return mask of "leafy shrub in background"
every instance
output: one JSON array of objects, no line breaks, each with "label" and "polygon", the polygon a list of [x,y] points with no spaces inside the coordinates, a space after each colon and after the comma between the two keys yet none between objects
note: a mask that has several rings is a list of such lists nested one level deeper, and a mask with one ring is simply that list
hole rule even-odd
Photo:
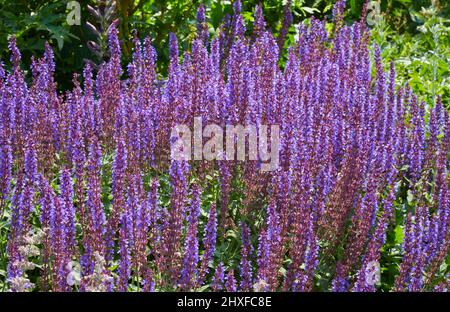
[{"label": "leafy shrub in background", "polygon": [[[450,219],[448,161],[450,142],[449,115],[438,96],[429,111],[408,85],[396,86],[396,69],[392,62],[388,72],[384,72],[380,46],[370,52],[370,33],[363,19],[350,26],[344,24],[344,0],[335,3],[331,33],[324,21],[315,19],[299,26],[297,41],[289,45],[284,68],[279,65],[284,45],[283,36],[274,37],[267,29],[261,7],[255,9],[253,29],[248,37],[239,1],[234,3],[234,16],[219,27],[220,31],[210,41],[204,7],[199,7],[193,47],[180,54],[176,35],[170,34],[169,55],[170,60],[167,79],[157,74],[156,53],[148,37],[142,42],[135,38],[132,59],[125,72],[121,66],[121,48],[115,23],[109,30],[110,58],[99,66],[95,76],[91,64],[85,65],[82,84],[75,73],[72,90],[59,97],[56,91],[55,66],[52,49],[47,44],[44,57],[32,61],[30,85],[20,67],[21,57],[15,38],[10,39],[11,71],[0,70],[0,164],[1,260],[4,289],[56,291],[251,290],[320,291],[443,291],[449,288],[448,258]],[[191,125],[198,115],[206,123],[226,124],[281,125],[280,167],[275,172],[260,172],[261,161],[178,161],[169,158],[171,128],[178,124]],[[371,277],[375,263],[381,266],[381,285],[373,285]],[[282,29],[288,29],[291,18],[287,9]]]},{"label": "leafy shrub in background", "polygon": [[[22,53],[27,61],[27,68],[29,68],[31,57],[42,54],[46,41],[52,42],[55,47],[56,59],[61,66],[56,74],[59,80],[63,80],[65,75],[69,75],[74,70],[81,68],[82,63],[77,64],[74,55],[83,56],[83,51],[76,46],[81,45],[80,38],[80,34],[72,32],[70,28],[66,23],[66,1],[34,1],[20,0],[16,1],[0,0],[0,53],[2,59],[6,59],[9,54],[7,43],[11,35],[15,35],[18,42],[22,48]],[[29,78],[30,74],[26,76]]]}]

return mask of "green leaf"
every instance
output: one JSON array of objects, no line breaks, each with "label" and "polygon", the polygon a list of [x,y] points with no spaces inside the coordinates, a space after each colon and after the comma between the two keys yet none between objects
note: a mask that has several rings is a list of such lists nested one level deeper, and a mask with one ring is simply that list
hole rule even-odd
[{"label": "green leaf", "polygon": [[209,289],[209,285],[208,284],[201,287],[196,289],[197,292],[205,292]]},{"label": "green leaf", "polygon": [[309,7],[302,7],[301,10],[312,15],[312,13],[313,15],[315,11],[316,12],[320,13],[320,11],[318,9]]},{"label": "green leaf", "polygon": [[401,245],[403,243],[404,235],[404,231],[403,226],[399,225],[398,224],[395,228],[395,243]]}]

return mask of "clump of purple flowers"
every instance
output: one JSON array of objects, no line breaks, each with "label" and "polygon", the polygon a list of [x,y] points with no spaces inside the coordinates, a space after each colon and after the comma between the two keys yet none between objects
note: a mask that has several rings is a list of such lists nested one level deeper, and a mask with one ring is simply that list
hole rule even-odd
[{"label": "clump of purple flowers", "polygon": [[[380,48],[375,46],[372,55],[368,31],[363,20],[350,26],[343,22],[345,1],[339,0],[335,6],[333,34],[326,31],[326,22],[312,18],[310,26],[298,24],[298,40],[287,48],[287,64],[279,65],[292,17],[287,5],[281,34],[277,38],[266,29],[261,6],[256,7],[254,33],[246,30],[239,0],[234,4],[234,16],[225,21],[216,37],[210,39],[203,5],[199,8],[197,34],[191,49],[180,54],[175,33],[170,35],[170,65],[167,78],[159,78],[156,67],[156,54],[150,38],[134,40],[134,53],[125,73],[121,66],[121,52],[115,24],[109,30],[110,59],[99,66],[96,73],[88,63],[82,76],[74,75],[74,88],[63,95],[57,95],[52,50],[47,46],[43,57],[32,62],[32,84],[27,84],[20,63],[21,56],[13,37],[10,42],[12,71],[5,72],[0,62],[0,214],[8,210],[7,280],[12,291],[21,291],[36,287],[42,290],[62,291],[197,290],[205,287],[214,291],[311,291],[316,289],[339,291],[376,291],[378,285],[371,283],[375,263],[381,263],[383,248],[389,248],[388,233],[404,233],[398,243],[402,258],[391,289],[397,291],[442,290],[448,288],[448,272],[442,272],[441,266],[448,257],[450,242],[450,204],[449,179],[450,119],[440,100],[428,107],[415,96],[408,85],[396,86],[394,62],[387,73],[383,68]],[[193,125],[194,117],[219,124],[280,125],[280,166],[275,172],[259,172],[259,161],[183,161],[170,159],[170,131],[175,124]],[[68,283],[72,262],[80,263],[80,284]],[[41,262],[39,286],[30,281],[29,268]],[[35,227],[44,232],[39,242],[26,242]],[[215,188],[214,196],[206,196]]]}]

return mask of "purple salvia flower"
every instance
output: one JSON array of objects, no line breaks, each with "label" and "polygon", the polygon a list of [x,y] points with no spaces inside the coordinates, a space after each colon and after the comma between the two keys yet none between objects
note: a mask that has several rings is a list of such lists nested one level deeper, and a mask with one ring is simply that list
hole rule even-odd
[{"label": "purple salvia flower", "polygon": [[2,86],[4,82],[4,80],[6,75],[5,74],[4,65],[2,61],[0,61],[0,88],[0,90]]},{"label": "purple salvia flower", "polygon": [[18,48],[17,47],[17,41],[15,36],[14,36],[9,40],[9,44],[8,47],[11,52],[11,63],[13,64],[14,70],[19,69],[21,58],[21,54]]},{"label": "purple salvia flower", "polygon": [[[2,142],[0,148],[0,208],[0,212],[3,212],[3,203],[8,197],[10,192],[12,175],[13,161],[12,148],[10,140],[6,137],[5,130],[0,128],[0,139]],[[1,123],[1,128],[7,123],[3,123],[3,119]]]},{"label": "purple salvia flower", "polygon": [[375,285],[371,282],[376,282],[373,280],[369,280],[370,276],[376,277],[378,272],[373,272],[374,269],[378,269],[375,264],[379,263],[381,256],[381,248],[385,242],[386,234],[385,234],[389,221],[393,214],[392,207],[395,196],[396,189],[394,186],[391,190],[388,196],[383,203],[383,211],[378,220],[373,236],[369,242],[366,254],[363,259],[362,265],[357,274],[357,280],[354,287],[354,291],[375,291]]},{"label": "purple salvia flower", "polygon": [[[232,31],[232,35],[231,40],[237,38],[241,40],[245,40],[244,36],[246,31],[245,24],[243,18],[241,14],[242,5],[240,0],[236,0],[233,4],[233,13]],[[233,41],[231,42],[233,45]]]},{"label": "purple salvia flower", "polygon": [[109,29],[108,38],[109,48],[110,46],[112,73],[114,77],[119,77],[122,73],[122,71],[120,63],[121,54],[120,43],[118,35],[117,26],[117,22],[113,22],[110,27]]},{"label": "purple salvia flower", "polygon": [[132,250],[132,262],[135,276],[140,277],[151,278],[151,273],[147,272],[147,254],[148,232],[148,228],[146,224],[146,203],[143,199],[143,188],[142,179],[140,174],[134,174],[130,179],[130,184],[127,193],[127,207],[130,211],[132,220],[132,238],[131,242]]},{"label": "purple salvia flower", "polygon": [[45,235],[43,243],[43,250],[42,254],[43,270],[42,276],[43,280],[44,288],[48,287],[49,283],[50,275],[49,269],[50,271],[51,262],[50,264],[52,253],[52,239],[56,236],[50,231],[54,229],[55,215],[55,207],[54,203],[55,199],[53,195],[50,187],[47,180],[42,176],[40,176],[40,192],[41,196],[40,205],[40,216],[41,228]]},{"label": "purple salvia flower", "polygon": [[164,245],[165,251],[162,255],[163,258],[161,260],[162,264],[166,266],[166,273],[170,275],[170,279],[174,285],[178,282],[180,276],[181,262],[181,255],[179,251],[181,247],[182,231],[182,226],[185,219],[187,191],[187,180],[189,172],[189,166],[187,161],[183,161],[171,160],[170,173],[169,171],[172,196],[171,203],[167,223],[164,227],[164,231],[162,235],[162,244]]},{"label": "purple salvia flower", "polygon": [[100,144],[95,137],[93,141],[90,145],[89,149],[88,178],[87,197],[86,207],[89,214],[93,239],[92,243],[93,243],[97,251],[103,251],[103,244],[102,239],[104,232],[104,226],[105,218],[103,210],[103,205],[101,199],[101,182],[100,178],[101,170],[101,151]]},{"label": "purple salvia flower", "polygon": [[229,195],[231,184],[231,178],[232,178],[230,162],[225,160],[219,162],[220,183],[221,195],[220,219],[219,227],[221,232],[224,232],[227,220],[228,208],[229,199]]},{"label": "purple salvia flower", "polygon": [[149,210],[147,216],[148,216],[147,221],[147,227],[150,227],[150,240],[152,248],[156,248],[156,245],[160,239],[159,235],[158,226],[159,228],[158,222],[161,218],[160,213],[160,209],[158,201],[158,192],[159,182],[157,178],[153,178],[151,183],[150,190],[148,194],[148,208]]},{"label": "purple salvia flower", "polygon": [[[104,235],[105,229],[105,218],[102,201],[101,200],[101,182],[100,178],[101,170],[101,155],[100,144],[95,136],[89,146],[89,159],[87,169],[88,175],[86,201],[86,227],[83,239],[84,241],[84,255],[83,253],[81,264],[83,268],[83,276],[91,276],[94,272],[94,266],[96,265],[94,257],[96,253],[103,257],[105,253]],[[82,283],[80,288],[84,289],[89,285]],[[90,281],[82,279],[82,282],[90,283]]]},{"label": "purple salvia flower", "polygon": [[169,54],[171,62],[173,65],[178,64],[179,60],[177,59],[179,58],[178,41],[176,36],[174,33],[170,33],[169,36]]},{"label": "purple salvia flower", "polygon": [[189,213],[187,220],[187,232],[186,236],[183,263],[181,274],[181,279],[179,283],[182,289],[189,290],[195,285],[195,280],[197,272],[198,256],[198,239],[197,235],[198,229],[198,221],[200,214],[200,194],[201,192],[199,186],[195,184],[192,191],[192,198],[190,206]]},{"label": "purple salvia flower", "polygon": [[225,269],[221,261],[217,266],[213,277],[212,280],[211,287],[213,291],[217,292],[223,290],[224,286]]},{"label": "purple salvia flower", "polygon": [[[146,262],[148,253],[156,255],[155,249],[159,240],[158,221],[159,217],[158,192],[158,187],[159,183],[157,178],[153,178],[150,185],[150,190],[147,196],[147,199],[145,203],[145,209],[143,218],[144,228],[143,234],[146,238],[145,243],[146,244],[145,248],[142,252],[146,257],[141,260]],[[148,292],[153,292],[155,288],[154,273],[152,268],[147,263],[142,267],[143,273],[143,291]],[[151,250],[147,252],[147,244],[149,244]]]},{"label": "purple salvia flower", "polygon": [[254,17],[253,32],[256,38],[257,37],[261,37],[265,31],[266,25],[264,18],[261,2],[255,7]]},{"label": "purple salvia flower", "polygon": [[334,4],[333,11],[333,20],[336,31],[340,30],[343,25],[344,13],[346,0],[339,0]]},{"label": "purple salvia flower", "polygon": [[35,147],[35,143],[31,141],[33,140],[30,138],[28,138],[26,143],[25,156],[25,169],[24,171],[26,180],[28,185],[32,187],[35,185],[37,178],[37,157]]},{"label": "purple salvia flower", "polygon": [[230,270],[226,275],[225,288],[227,292],[236,292],[237,290],[236,281],[234,275],[234,270]]},{"label": "purple salvia flower", "polygon": [[206,46],[209,40],[209,34],[205,16],[205,8],[203,4],[200,4],[197,11],[197,37],[203,42],[204,46]]},{"label": "purple salvia flower", "polygon": [[[54,220],[54,198],[52,194],[51,188],[47,180],[42,176],[40,176],[40,187],[41,197],[40,204],[41,208],[40,215],[40,220],[42,229],[47,229],[48,231],[53,228]],[[55,235],[49,235],[53,237]]]},{"label": "purple salvia flower", "polygon": [[74,195],[72,178],[68,169],[64,169],[61,173],[60,184],[61,195],[60,196],[60,201],[63,209],[65,213],[64,218],[65,233],[64,234],[66,238],[66,246],[70,251],[72,255],[76,254],[77,245],[76,238],[76,230],[75,225],[76,217],[75,208],[73,204],[73,199]]},{"label": "purple salvia flower", "polygon": [[213,203],[211,206],[208,219],[205,230],[203,242],[204,252],[201,259],[199,272],[198,273],[198,277],[197,284],[202,285],[204,281],[205,277],[209,272],[209,267],[212,261],[215,250],[217,231],[216,205]]},{"label": "purple salvia flower", "polygon": [[66,218],[66,212],[60,199],[61,198],[56,197],[54,203],[55,207],[54,216],[53,228],[51,230],[53,236],[52,239],[52,251],[54,260],[53,268],[53,272],[54,290],[59,292],[68,290],[67,277],[68,273],[67,266],[70,260],[70,254],[68,253],[70,250],[66,243],[66,225],[64,221]]},{"label": "purple salvia flower", "polygon": [[[439,154],[436,166],[437,167],[436,182],[437,195],[436,198],[438,210],[436,215],[439,217],[438,224],[437,240],[435,243],[437,249],[440,250],[445,248],[445,242],[447,238],[450,226],[450,194],[448,186],[448,171],[445,167],[445,160],[447,157],[447,153],[441,149],[439,152]],[[441,148],[444,148],[444,140],[441,143]]]},{"label": "purple salvia flower", "polygon": [[131,273],[131,258],[130,254],[132,234],[132,223],[131,214],[128,208],[124,207],[120,218],[119,243],[119,252],[120,258],[119,262],[117,286],[118,291],[126,292],[128,288],[128,283]]},{"label": "purple salvia flower", "polygon": [[280,51],[283,49],[286,37],[288,33],[290,27],[293,22],[293,16],[291,10],[292,0],[288,0],[285,5],[283,15],[284,15],[281,28],[278,39],[278,46]]},{"label": "purple salvia flower", "polygon": [[404,291],[406,286],[410,285],[411,273],[411,269],[413,265],[414,257],[413,251],[414,245],[414,234],[413,230],[412,217],[410,212],[407,217],[405,228],[405,232],[403,244],[403,253],[404,255],[400,266],[400,270],[399,274],[396,278],[394,288],[395,291]]},{"label": "purple salvia flower", "polygon": [[281,229],[279,213],[277,212],[277,208],[274,202],[273,202],[268,205],[267,212],[267,242],[269,250],[267,265],[267,282],[270,290],[275,291],[278,285],[278,279],[279,271],[281,264],[283,260],[283,243],[281,235]]},{"label": "purple salvia flower", "polygon": [[335,292],[344,292],[348,291],[349,283],[347,279],[347,278],[343,272],[343,268],[342,263],[339,262],[336,267],[336,273],[332,283],[332,291]]},{"label": "purple salvia flower", "polygon": [[[24,186],[22,180],[19,180],[13,192],[11,203],[11,232],[8,239],[7,248],[8,261],[7,270],[7,279],[10,281],[16,278],[22,277],[24,272],[23,268],[20,266],[20,262],[23,261],[23,256],[19,251],[19,247],[21,243],[23,232],[23,215],[22,217],[24,202],[23,203],[24,198],[22,189]],[[11,291],[16,291],[13,287]]]},{"label": "purple salvia flower", "polygon": [[440,127],[442,122],[442,106],[441,99],[438,95],[438,97],[435,104],[434,109],[430,110],[428,131],[430,135],[426,141],[426,149],[424,163],[425,168],[428,172],[433,166],[433,165],[437,160],[437,155],[439,144],[439,140],[438,138],[441,131]]},{"label": "purple salvia flower", "polygon": [[256,283],[263,286],[260,291],[267,291],[267,288],[269,276],[268,264],[270,260],[270,246],[266,232],[263,228],[260,233],[259,238],[257,254],[258,258],[257,262],[258,266],[258,271]]},{"label": "purple salvia flower", "polygon": [[306,273],[303,278],[302,283],[305,291],[309,291],[313,288],[313,283],[314,275],[319,263],[318,257],[319,253],[319,247],[318,238],[311,228],[311,232],[308,243],[308,251],[306,255],[305,262],[305,271]]},{"label": "purple salvia flower", "polygon": [[252,271],[251,258],[253,249],[250,238],[250,230],[248,226],[243,222],[241,226],[242,230],[242,242],[241,255],[240,268],[241,280],[239,289],[243,291],[248,291],[252,289]]},{"label": "purple salvia flower", "polygon": [[127,158],[127,150],[124,141],[121,137],[117,144],[117,150],[113,164],[112,175],[112,206],[110,215],[107,222],[106,239],[107,249],[107,253],[106,257],[107,261],[112,261],[114,250],[114,240],[117,233],[117,229],[120,219],[121,212],[124,208],[125,204],[124,191],[126,178]]},{"label": "purple salvia flower", "polygon": [[415,220],[414,229],[413,227],[414,235],[414,241],[413,250],[414,264],[411,270],[411,281],[408,287],[409,291],[417,292],[421,290],[423,285],[423,276],[424,256],[423,243],[427,229],[426,228],[426,221],[428,218],[428,209],[425,207],[420,207],[420,206],[416,208]]}]

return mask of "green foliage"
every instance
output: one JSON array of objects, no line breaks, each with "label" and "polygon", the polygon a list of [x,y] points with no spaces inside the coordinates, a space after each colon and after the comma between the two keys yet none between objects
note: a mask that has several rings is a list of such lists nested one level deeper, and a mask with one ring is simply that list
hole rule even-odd
[{"label": "green foliage", "polygon": [[399,33],[398,30],[389,25],[385,17],[380,23],[376,25],[372,33],[373,41],[381,46],[383,53],[383,58],[386,62],[386,67],[391,60],[395,62],[397,73],[397,82],[401,84],[408,82],[416,94],[429,104],[433,105],[437,95],[440,95],[445,106],[450,109],[450,17],[446,11],[436,6],[432,5],[427,8],[422,8],[419,12],[412,9],[409,12],[416,26],[414,32],[410,33]]},{"label": "green foliage", "polygon": [[80,68],[81,61],[77,63],[74,57],[75,54],[82,56],[77,47],[80,43],[80,33],[74,32],[66,22],[66,1],[55,0],[51,1],[34,1],[20,0],[14,1],[4,0],[0,0],[0,59],[4,62],[9,59],[8,40],[14,34],[17,38],[18,45],[20,47],[24,63],[29,68],[31,56],[38,56],[42,55],[46,41],[50,42],[55,48],[55,54],[59,69],[57,76],[57,80],[72,71]]}]

